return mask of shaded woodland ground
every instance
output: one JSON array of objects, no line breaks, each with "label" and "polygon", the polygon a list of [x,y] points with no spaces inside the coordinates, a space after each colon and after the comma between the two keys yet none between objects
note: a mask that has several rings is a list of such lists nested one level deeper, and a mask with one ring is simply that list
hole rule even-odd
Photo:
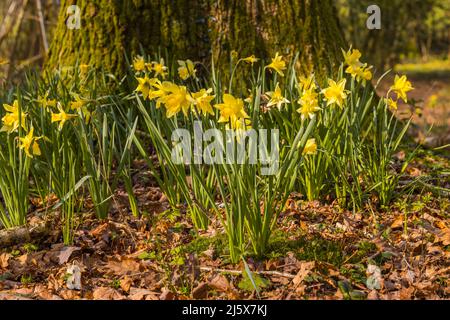
[{"label": "shaded woodland ground", "polygon": [[[130,203],[130,190],[122,180],[113,192],[106,218],[99,219],[96,210],[98,203],[84,188],[79,196],[80,210],[73,217],[73,239],[66,241],[64,225],[66,221],[61,209],[54,209],[62,200],[53,191],[39,197],[41,190],[32,183],[24,235],[12,235],[9,230],[0,229],[0,300],[45,299],[169,300],[178,299],[450,299],[450,293],[450,106],[450,65],[442,53],[434,60],[432,46],[428,48],[425,35],[430,29],[415,28],[414,38],[429,54],[421,59],[393,59],[401,56],[409,38],[401,38],[395,53],[375,52],[372,61],[389,60],[399,62],[378,88],[378,96],[385,96],[394,81],[394,74],[406,74],[415,89],[408,93],[408,104],[399,101],[398,118],[404,120],[413,117],[412,124],[403,142],[390,160],[391,172],[401,172],[408,156],[415,151],[415,157],[406,167],[394,191],[395,195],[388,205],[381,206],[376,194],[369,194],[361,207],[355,210],[340,204],[335,194],[321,195],[320,200],[310,200],[297,189],[291,191],[281,211],[264,255],[258,257],[250,252],[237,262],[231,261],[226,230],[217,215],[213,216],[206,230],[197,230],[185,200],[175,207],[154,176],[155,170],[139,155],[131,159],[128,173],[140,216],[134,216]],[[44,61],[39,38],[33,47],[34,54],[21,52],[23,44],[15,48],[25,57],[21,63],[1,60],[7,79],[20,83],[27,66]],[[41,95],[28,99],[30,115],[45,92],[39,88]],[[1,102],[12,104],[15,91],[5,90]],[[69,106],[72,100],[79,103],[77,87],[62,104]],[[356,40],[354,27],[346,20],[346,36]],[[98,107],[95,94],[86,99],[88,107]],[[149,148],[153,165],[160,169],[155,150]],[[136,94],[128,92],[126,103],[140,101]],[[140,123],[139,133],[149,141],[145,126]],[[141,74],[129,77],[134,89]],[[56,9],[50,6],[54,12],[48,19],[56,26]],[[442,38],[435,36],[431,44],[437,43],[444,48]],[[369,34],[362,42],[373,45]],[[26,24],[21,36],[34,25]],[[60,134],[52,120],[55,137]],[[7,142],[6,134],[2,132],[2,144]],[[267,90],[276,90],[274,81]],[[267,72],[273,81],[275,72]],[[344,13],[348,10],[348,3],[343,5]],[[65,111],[75,113],[70,106]],[[87,116],[84,109],[79,116]],[[217,100],[222,97],[218,89]],[[356,183],[352,176],[349,183]],[[125,97],[122,91],[118,99]]]}]

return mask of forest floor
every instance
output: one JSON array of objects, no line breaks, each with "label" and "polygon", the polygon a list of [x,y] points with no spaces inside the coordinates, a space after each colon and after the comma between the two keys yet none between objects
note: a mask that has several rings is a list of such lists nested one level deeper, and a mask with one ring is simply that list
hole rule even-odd
[{"label": "forest floor", "polygon": [[[271,239],[269,254],[259,259],[248,255],[246,259],[258,287],[256,292],[242,264],[231,264],[228,259],[226,239],[217,220],[212,222],[210,228],[197,236],[182,207],[179,211],[169,210],[169,205],[149,174],[145,165],[137,160],[134,164],[134,190],[137,196],[142,217],[134,218],[129,211],[127,196],[124,191],[117,191],[109,222],[97,220],[91,210],[78,218],[73,246],[63,246],[60,228],[57,224],[45,238],[0,249],[0,299],[213,299],[450,299],[450,194],[438,188],[450,188],[450,153],[445,150],[435,151],[421,151],[407,169],[407,174],[400,182],[404,185],[415,179],[422,181],[414,188],[405,188],[387,209],[368,205],[357,213],[340,208],[337,204],[304,201],[300,194],[292,194]],[[413,109],[404,105],[400,106],[400,112],[406,116],[412,112],[420,134],[425,135],[433,123],[432,135],[445,135],[450,127],[450,81],[444,77],[431,79],[419,75],[411,80],[416,90],[410,94],[420,107],[421,116]],[[29,226],[34,226],[47,219],[42,203],[36,199],[34,204],[36,213],[29,216]],[[406,156],[403,150],[395,156],[400,160]],[[387,87],[379,87],[380,93],[386,92]],[[89,208],[89,199],[84,206]]]},{"label": "forest floor", "polygon": [[[432,60],[428,62],[419,62],[407,64],[400,64],[395,67],[395,71],[401,74],[406,74],[413,85],[414,89],[409,94],[409,99],[408,104],[402,103],[399,104],[399,117],[406,119],[412,116],[412,121],[414,125],[413,135],[417,138],[417,141],[423,142],[428,136],[428,141],[434,140],[432,144],[435,147],[446,144],[450,144],[450,61],[436,60]],[[377,91],[380,96],[385,95],[394,77],[392,72],[381,83]]]},{"label": "forest floor", "polygon": [[[228,261],[226,240],[217,221],[213,221],[209,230],[196,235],[182,207],[179,212],[168,209],[168,203],[150,177],[144,164],[135,161],[134,187],[143,217],[137,219],[129,213],[127,196],[122,190],[117,193],[110,220],[106,222],[98,221],[91,212],[79,217],[73,246],[67,247],[62,244],[60,228],[56,228],[44,239],[0,249],[0,299],[249,299],[450,299],[450,195],[428,186],[435,185],[449,189],[448,169],[450,165],[449,155],[438,156],[423,150],[409,167],[403,184],[418,177],[425,177],[422,190],[412,190],[399,196],[389,208],[379,209],[369,206],[356,213],[341,209],[338,205],[304,201],[299,194],[292,194],[279,221],[279,226],[271,238],[269,253],[262,260],[250,256],[246,258],[258,288],[257,293],[244,270],[243,262],[234,266]],[[46,218],[37,214],[31,217],[29,223],[32,227]],[[41,204],[36,200],[36,212],[42,211]],[[396,156],[400,158],[405,155],[401,152]],[[75,289],[78,280],[81,287]]]}]

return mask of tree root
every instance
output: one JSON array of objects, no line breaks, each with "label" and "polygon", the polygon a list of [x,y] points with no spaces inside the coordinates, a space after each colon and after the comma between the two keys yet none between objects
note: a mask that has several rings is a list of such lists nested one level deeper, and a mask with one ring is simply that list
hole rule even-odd
[{"label": "tree root", "polygon": [[31,226],[27,225],[10,229],[0,230],[0,248],[4,248],[10,246],[41,239],[49,234],[51,230],[51,221],[44,221],[36,224],[37,225]]}]

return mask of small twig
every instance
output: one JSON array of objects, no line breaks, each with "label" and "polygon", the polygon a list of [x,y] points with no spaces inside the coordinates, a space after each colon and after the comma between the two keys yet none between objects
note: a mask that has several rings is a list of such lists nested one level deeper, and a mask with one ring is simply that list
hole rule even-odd
[{"label": "small twig", "polygon": [[48,42],[45,27],[45,23],[42,9],[42,5],[41,0],[36,0],[36,4],[38,13],[38,18],[40,25],[42,39],[45,53],[47,53],[49,48],[48,47]]},{"label": "small twig", "polygon": [[4,18],[1,25],[0,26],[0,44],[2,43],[3,39],[7,37],[8,34],[11,30],[14,24],[10,21],[13,21],[13,15],[18,3],[17,1],[12,1]]},{"label": "small twig", "polygon": [[[267,275],[284,277],[292,279],[296,276],[289,273],[285,273],[276,271],[251,271],[254,273],[260,275]],[[209,271],[223,273],[227,273],[232,274],[241,275],[243,272],[239,270],[219,269],[208,267],[200,267],[199,269],[202,271]]]}]

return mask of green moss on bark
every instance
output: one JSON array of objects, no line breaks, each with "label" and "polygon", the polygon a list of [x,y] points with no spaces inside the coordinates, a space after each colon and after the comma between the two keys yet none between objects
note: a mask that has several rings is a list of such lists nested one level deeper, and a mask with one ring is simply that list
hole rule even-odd
[{"label": "green moss on bark", "polygon": [[[141,47],[150,54],[167,49],[173,58],[199,57],[207,55],[207,43],[200,37],[207,34],[207,26],[200,3],[188,1],[173,0],[62,0],[58,21],[58,26],[44,67],[48,70],[75,65],[76,62],[88,64],[93,67],[102,67],[117,75],[122,73],[126,65],[125,53],[131,56],[139,53]],[[81,10],[81,28],[72,30],[66,27],[66,21],[68,17],[67,8],[71,5],[78,5]]]},{"label": "green moss on bark", "polygon": [[[286,56],[292,56],[299,51],[299,69],[304,72],[314,71],[320,76],[335,69],[341,59],[340,48],[345,46],[332,0],[144,0],[62,0],[58,24],[46,64],[46,70],[67,66],[73,66],[77,61],[96,67],[103,67],[116,74],[121,74],[126,66],[125,53],[131,56],[140,52],[140,46],[149,54],[167,50],[171,58],[200,60],[209,63],[212,56],[218,65],[227,66],[231,50],[236,50],[242,56],[254,54],[259,57],[269,59],[278,51]],[[71,30],[66,27],[67,7],[74,4],[81,8],[81,30]]]},{"label": "green moss on bark", "polygon": [[212,46],[215,59],[220,61],[228,56],[230,50],[236,50],[244,57],[252,54],[267,59],[274,56],[277,51],[286,56],[292,56],[299,52],[298,68],[303,72],[308,73],[314,70],[320,77],[336,69],[342,58],[340,48],[345,48],[345,41],[339,25],[336,12],[331,0],[235,0],[231,1],[219,1],[212,8],[212,14],[216,18],[211,27],[212,32],[211,39],[213,39]]}]

